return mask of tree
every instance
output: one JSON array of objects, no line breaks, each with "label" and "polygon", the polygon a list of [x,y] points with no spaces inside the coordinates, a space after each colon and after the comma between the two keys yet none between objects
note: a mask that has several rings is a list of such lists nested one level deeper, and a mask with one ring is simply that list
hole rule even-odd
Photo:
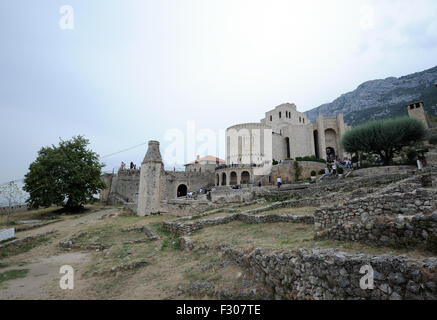
[{"label": "tree", "polygon": [[84,205],[92,200],[94,195],[105,187],[104,183],[101,178],[101,170],[105,164],[100,163],[98,154],[86,148],[90,142],[82,136],[78,136],[66,141],[61,140],[59,146],[43,147],[38,153],[38,157],[29,167],[29,171],[25,176],[23,189],[28,192],[30,196],[27,202],[31,208],[48,207],[54,204],[63,207],[69,211],[81,211]]},{"label": "tree", "polygon": [[11,214],[12,214],[14,209],[12,208],[15,206],[23,203],[24,197],[23,193],[15,182],[12,181],[8,183],[8,184],[0,186],[0,197],[1,197],[7,200],[8,204],[7,217],[7,224],[9,224]]},{"label": "tree", "polygon": [[341,142],[345,151],[351,153],[359,153],[364,152],[378,155],[383,161],[384,165],[392,164],[392,160],[395,154],[400,152],[403,147],[412,145],[424,139],[426,135],[426,130],[423,124],[417,119],[406,117],[401,117],[392,119],[372,121],[356,127],[348,131],[344,134]]}]

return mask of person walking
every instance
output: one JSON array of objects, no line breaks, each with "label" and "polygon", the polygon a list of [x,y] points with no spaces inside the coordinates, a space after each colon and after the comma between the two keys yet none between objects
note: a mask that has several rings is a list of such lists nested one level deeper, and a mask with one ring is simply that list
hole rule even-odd
[{"label": "person walking", "polygon": [[282,181],[281,177],[278,177],[277,180],[277,186],[279,190],[282,183]]}]

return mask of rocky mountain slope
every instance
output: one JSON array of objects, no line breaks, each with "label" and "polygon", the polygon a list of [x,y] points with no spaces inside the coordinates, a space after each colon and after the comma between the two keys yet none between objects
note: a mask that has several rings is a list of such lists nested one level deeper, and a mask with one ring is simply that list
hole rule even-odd
[{"label": "rocky mountain slope", "polygon": [[420,72],[398,78],[392,77],[364,82],[356,90],[342,95],[331,103],[324,104],[306,112],[311,121],[314,121],[320,113],[328,117],[332,117],[341,112],[344,114],[346,122],[350,125],[356,125],[370,120],[393,117],[407,114],[406,104],[421,100],[425,101],[425,109],[428,115],[437,116],[437,89],[434,84],[437,80],[437,65],[436,67]]}]

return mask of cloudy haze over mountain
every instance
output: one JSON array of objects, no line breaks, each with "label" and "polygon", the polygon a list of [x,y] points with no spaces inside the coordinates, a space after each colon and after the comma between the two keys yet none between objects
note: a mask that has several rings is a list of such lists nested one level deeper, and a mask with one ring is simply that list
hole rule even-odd
[{"label": "cloudy haze over mountain", "polygon": [[[154,139],[161,140],[163,151],[173,142],[164,140],[175,132],[181,132],[186,146],[191,139],[187,131],[187,121],[193,121],[195,134],[201,129],[208,129],[217,134],[217,148],[213,150],[199,149],[202,141],[190,148],[178,162],[190,161],[199,153],[209,153],[224,157],[223,141],[219,139],[221,130],[235,123],[260,121],[266,111],[284,102],[295,102],[300,111],[306,111],[333,100],[368,80],[402,76],[434,67],[437,61],[437,0],[324,1],[190,0],[132,0],[128,1],[48,0],[33,1],[15,0],[0,2],[0,109],[1,157],[0,183],[22,178],[41,147],[58,143],[59,137],[67,139],[81,133],[91,140],[91,148],[103,156]],[[146,145],[104,159],[107,172],[117,167],[121,161],[140,163],[144,157]],[[74,11],[74,30],[60,28],[60,7],[70,5]],[[164,154],[164,159],[170,167],[174,166]]]}]

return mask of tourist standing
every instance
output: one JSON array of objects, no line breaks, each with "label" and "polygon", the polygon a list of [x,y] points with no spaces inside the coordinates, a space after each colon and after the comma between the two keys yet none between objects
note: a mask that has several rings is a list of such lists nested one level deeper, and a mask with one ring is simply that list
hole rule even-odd
[{"label": "tourist standing", "polygon": [[422,164],[420,159],[418,159],[417,162],[417,166],[419,171],[422,171]]},{"label": "tourist standing", "polygon": [[333,175],[336,175],[336,171],[337,167],[335,161],[334,162],[332,166],[332,171]]}]

